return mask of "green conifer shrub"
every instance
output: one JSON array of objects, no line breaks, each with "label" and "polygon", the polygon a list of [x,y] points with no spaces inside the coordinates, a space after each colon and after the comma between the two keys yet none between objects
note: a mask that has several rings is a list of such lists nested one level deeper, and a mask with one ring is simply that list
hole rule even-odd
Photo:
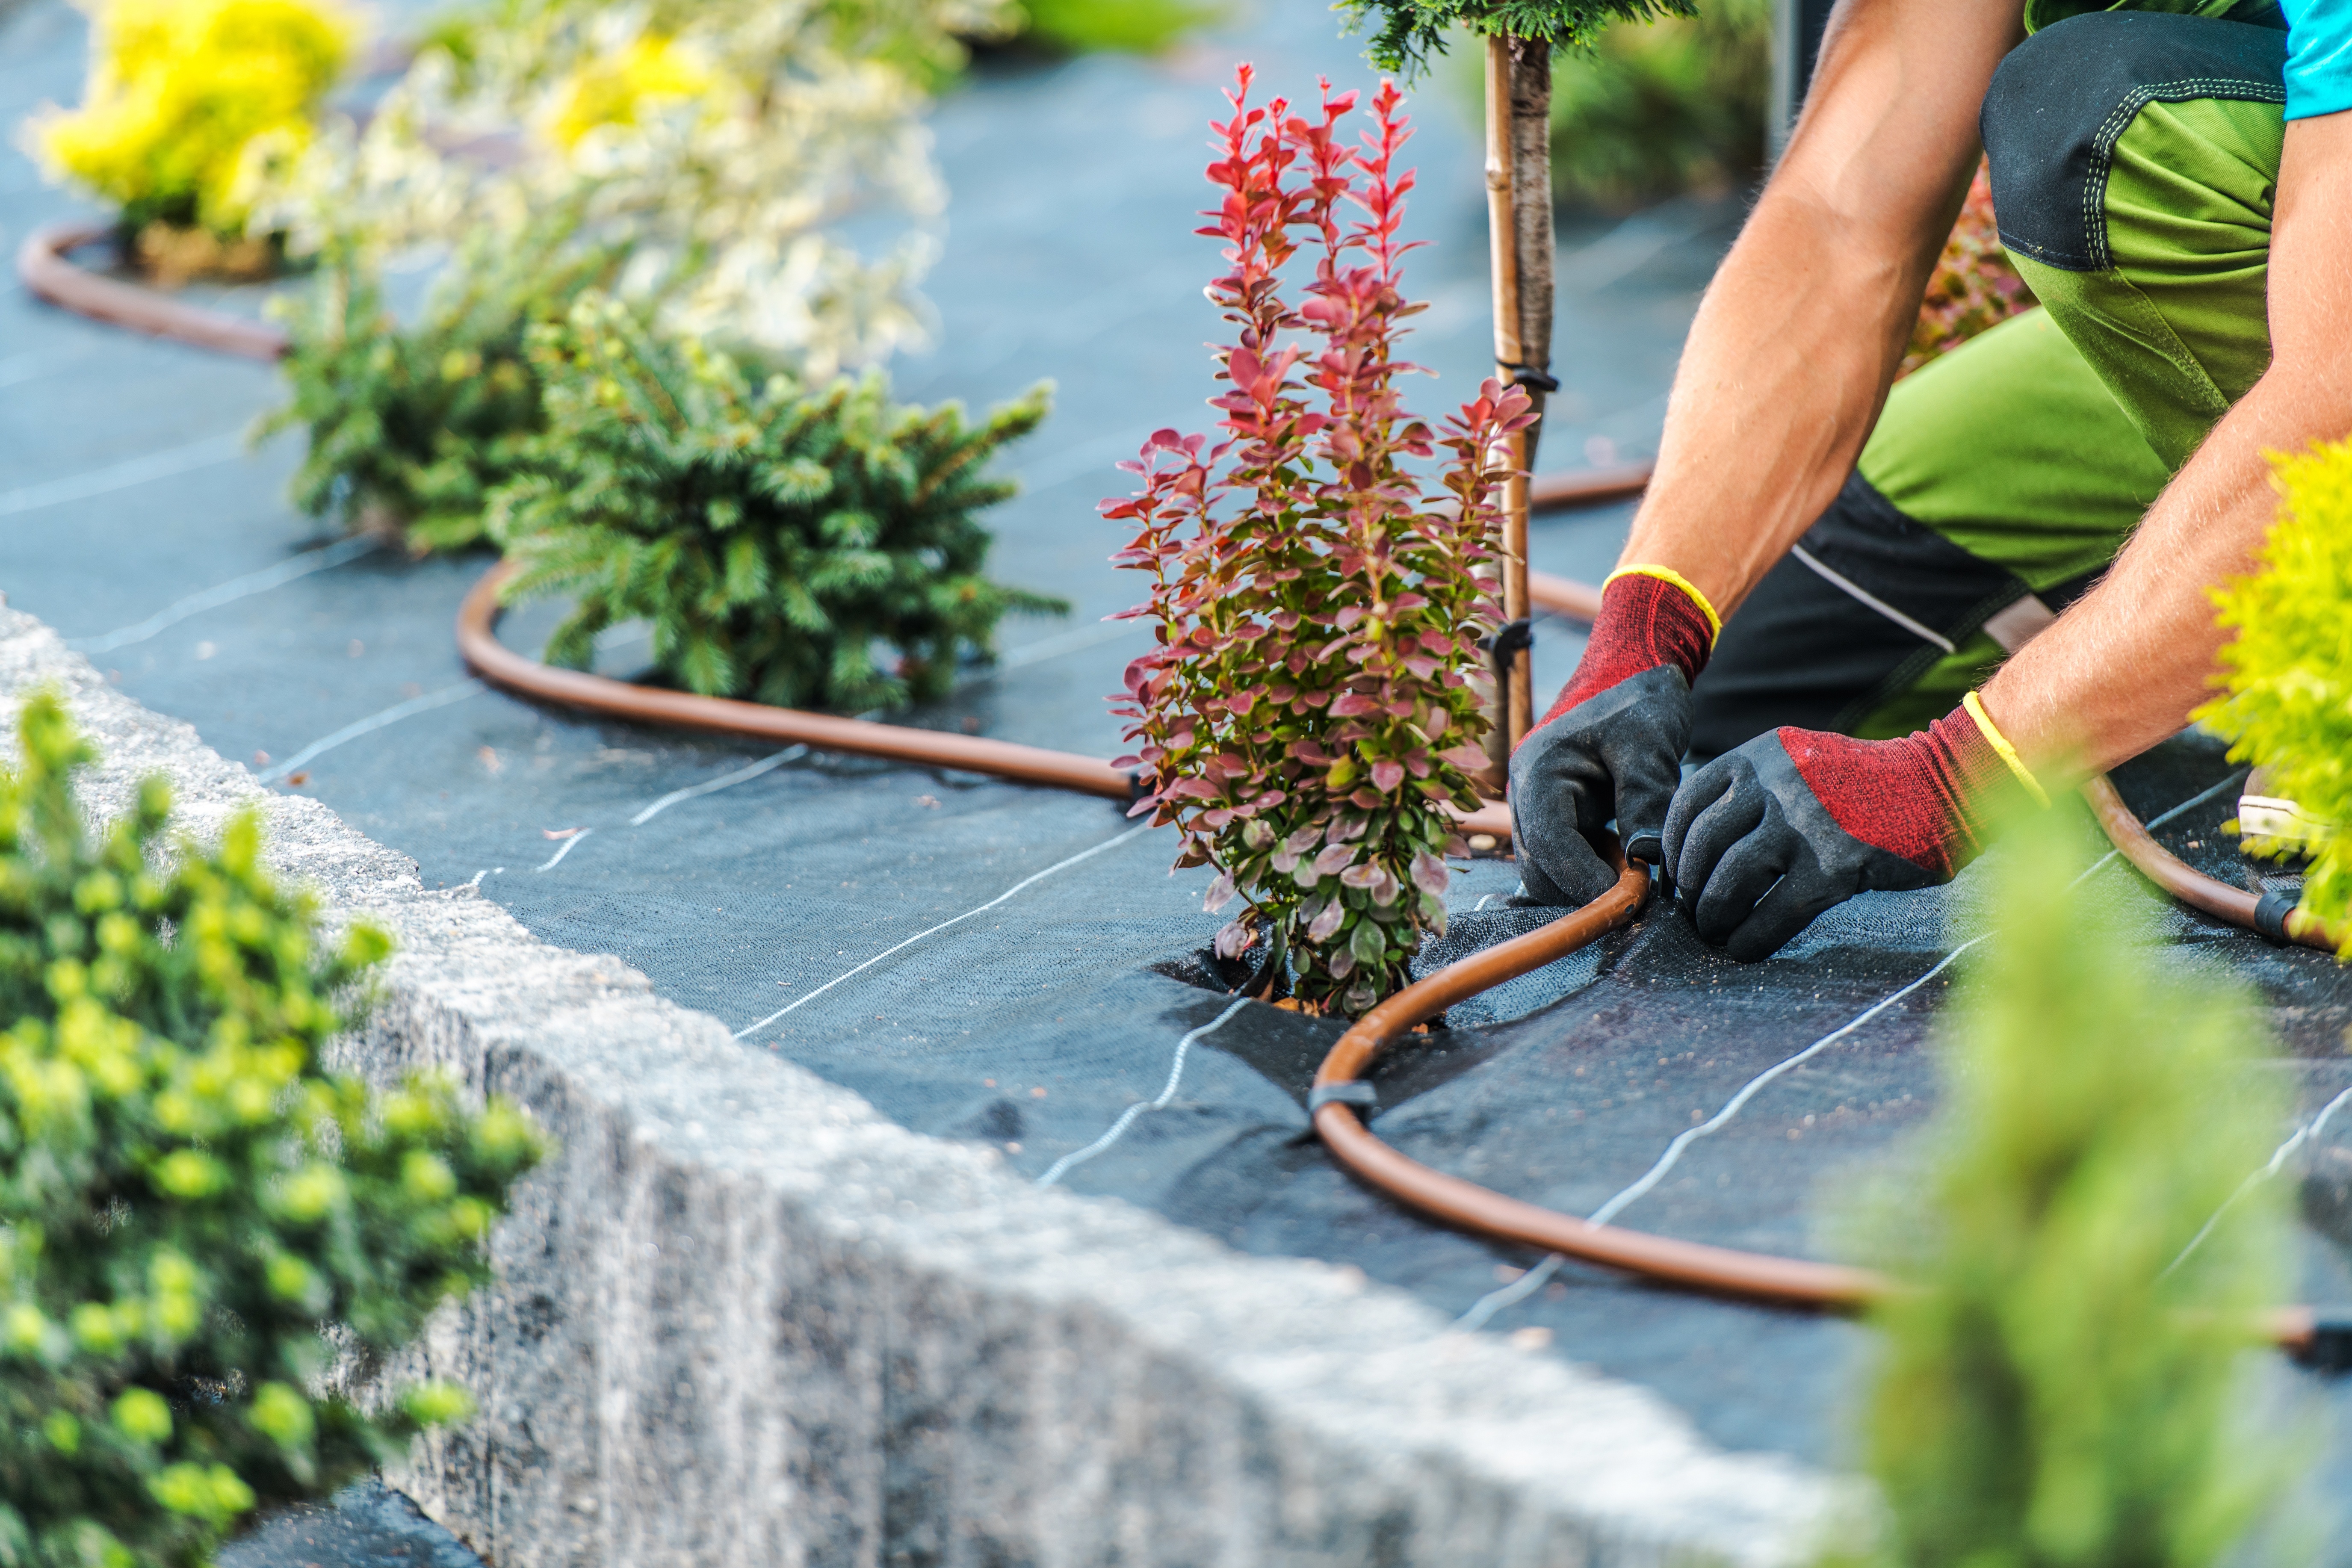
[{"label": "green conifer shrub", "polygon": [[285,363],[290,400],[262,420],[256,439],[299,425],[308,434],[308,452],[290,486],[294,504],[312,516],[334,513],[347,528],[394,527],[416,553],[467,548],[481,542],[488,493],[510,476],[520,447],[543,426],[539,375],[525,353],[525,331],[535,321],[559,319],[583,289],[609,279],[621,259],[617,250],[568,246],[570,224],[551,219],[534,227],[521,245],[473,244],[434,289],[417,324],[405,328],[389,312],[373,263],[348,247],[331,256],[290,321],[293,348]]},{"label": "green conifer shrub", "polygon": [[1968,960],[1946,1076],[1943,1143],[1923,1213],[1902,1215],[1901,1231],[1925,1238],[1895,1271],[1917,1289],[1892,1298],[1874,1314],[1885,1342],[1865,1421],[1866,1458],[1889,1509],[1888,1562],[1909,1568],[2205,1568],[2235,1542],[2281,1488],[2281,1455],[2235,1423],[2260,1310],[2284,1299],[2282,1194],[2242,1185],[2276,1142],[2282,1114],[2260,1060],[2263,1031],[2243,998],[2164,967],[2145,919],[2066,889],[2084,858],[2074,826],[2046,812],[2005,840],[1993,901],[2003,923]]},{"label": "green conifer shrub", "polygon": [[2335,828],[2302,845],[2277,845],[2280,851],[2311,853],[2302,907],[2352,931],[2352,440],[2317,445],[2304,454],[2276,460],[2282,512],[2261,553],[2261,570],[2216,592],[2221,626],[2237,627],[2237,637],[2221,652],[2223,694],[2195,715],[2233,737],[2232,758],[2262,764],[2273,793],[2295,800],[2305,815]]},{"label": "green conifer shrub", "polygon": [[321,1046],[352,1020],[347,998],[390,944],[362,924],[330,942],[307,900],[280,889],[260,863],[258,821],[237,816],[216,851],[164,844],[169,789],[149,779],[131,813],[93,836],[76,806],[71,774],[91,757],[54,696],[31,700],[20,715],[21,763],[0,776],[0,1562],[29,1568],[194,1568],[254,1509],[319,1497],[402,1451],[420,1427],[465,1418],[470,1401],[452,1385],[418,1384],[369,1412],[326,1384],[337,1364],[362,1368],[412,1339],[433,1309],[488,1278],[484,1240],[514,1181],[542,1156],[542,1137],[510,1103],[467,1111],[446,1081],[421,1076],[387,1093],[320,1067]]},{"label": "green conifer shrub", "polygon": [[[778,705],[856,710],[946,695],[962,655],[992,655],[995,626],[1006,612],[1064,613],[1063,602],[996,583],[982,574],[991,538],[974,514],[1014,493],[1014,485],[983,471],[1003,444],[1035,428],[1049,406],[1045,386],[969,426],[955,404],[928,411],[892,405],[878,374],[809,388],[781,372],[755,388],[735,359],[694,342],[667,342],[617,300],[590,294],[562,322],[533,329],[530,355],[546,384],[547,429],[493,501],[493,529],[520,568],[504,591],[509,601],[567,592],[578,602],[547,645],[551,662],[584,668],[599,630],[634,617],[651,622],[655,666],[667,679],[699,694],[745,698]],[[876,643],[900,651],[895,672],[877,667]]]}]

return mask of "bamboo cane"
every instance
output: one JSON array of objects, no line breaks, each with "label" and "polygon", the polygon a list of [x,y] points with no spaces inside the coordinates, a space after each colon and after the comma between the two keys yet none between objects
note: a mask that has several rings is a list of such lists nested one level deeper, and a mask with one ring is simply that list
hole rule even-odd
[{"label": "bamboo cane", "polygon": [[[1506,488],[1502,539],[1504,619],[1514,623],[1528,616],[1527,547],[1530,471],[1535,460],[1547,388],[1553,307],[1553,229],[1549,182],[1550,47],[1544,41],[1492,35],[1486,48],[1486,167],[1494,287],[1495,351],[1498,378],[1527,389],[1539,421],[1514,439],[1510,460],[1517,475]],[[1507,775],[1508,754],[1534,722],[1530,653],[1519,647],[1502,668],[1489,758],[1496,787]]]}]

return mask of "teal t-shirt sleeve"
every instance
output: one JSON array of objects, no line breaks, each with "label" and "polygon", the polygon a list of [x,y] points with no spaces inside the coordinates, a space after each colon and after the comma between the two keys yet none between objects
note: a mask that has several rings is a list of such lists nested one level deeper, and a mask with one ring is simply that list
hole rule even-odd
[{"label": "teal t-shirt sleeve", "polygon": [[2280,0],[2289,28],[2288,55],[2284,76],[2286,97],[2284,117],[2290,121],[2352,110],[2352,0]]}]

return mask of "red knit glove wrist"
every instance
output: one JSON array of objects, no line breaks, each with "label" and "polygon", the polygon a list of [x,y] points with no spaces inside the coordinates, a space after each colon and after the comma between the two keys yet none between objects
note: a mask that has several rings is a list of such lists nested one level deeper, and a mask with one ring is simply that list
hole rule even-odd
[{"label": "red knit glove wrist", "polygon": [[1687,592],[1658,577],[1630,572],[1612,576],[1604,586],[1601,605],[1577,670],[1538,724],[1547,723],[1595,695],[1647,670],[1669,664],[1682,670],[1686,683],[1695,681],[1710,657],[1716,629],[1709,615]]},{"label": "red knit glove wrist", "polygon": [[1992,824],[2027,800],[2025,788],[1967,710],[1958,709],[1917,733],[1898,740],[1869,741],[1783,727],[1777,737],[1801,777],[1841,829],[1857,840],[1893,853],[1945,880],[1981,852]]}]

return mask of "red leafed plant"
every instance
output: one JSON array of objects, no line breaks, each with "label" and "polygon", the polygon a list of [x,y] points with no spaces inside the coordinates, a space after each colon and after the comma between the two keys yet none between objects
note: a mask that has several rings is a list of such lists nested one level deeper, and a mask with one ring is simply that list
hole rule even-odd
[{"label": "red leafed plant", "polygon": [[[1240,340],[1218,350],[1222,443],[1162,429],[1123,468],[1141,477],[1142,489],[1101,510],[1136,531],[1116,563],[1151,574],[1150,597],[1125,615],[1156,622],[1157,647],[1129,667],[1118,707],[1150,794],[1136,808],[1183,830],[1182,864],[1218,867],[1206,908],[1245,907],[1216,937],[1219,956],[1253,964],[1252,989],[1286,984],[1308,1010],[1357,1015],[1402,986],[1425,931],[1444,931],[1450,804],[1474,809],[1490,685],[1478,644],[1500,621],[1490,551],[1509,434],[1529,423],[1525,394],[1490,380],[1438,433],[1403,409],[1394,382],[1414,367],[1394,356],[1402,320],[1421,310],[1401,294],[1399,226],[1412,175],[1393,163],[1409,133],[1396,88],[1384,81],[1370,105],[1373,124],[1351,148],[1339,132],[1357,98],[1323,85],[1319,119],[1276,100],[1253,109],[1244,65],[1207,175],[1224,194],[1204,233],[1223,239],[1228,269],[1209,289]],[[1302,304],[1283,298],[1283,271],[1303,249],[1314,265]],[[1435,498],[1405,462],[1432,457],[1450,453]]]}]

